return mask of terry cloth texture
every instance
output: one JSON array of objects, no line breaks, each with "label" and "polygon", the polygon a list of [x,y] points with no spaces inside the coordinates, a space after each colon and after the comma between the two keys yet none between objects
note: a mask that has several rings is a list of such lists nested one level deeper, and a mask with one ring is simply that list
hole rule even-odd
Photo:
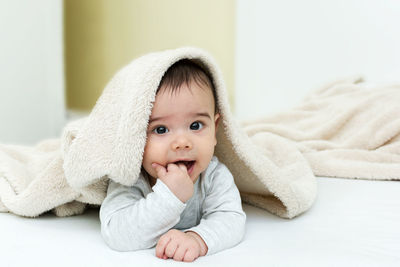
[{"label": "terry cloth texture", "polygon": [[250,139],[255,140],[258,135],[262,135],[266,132],[278,135],[292,142],[302,153],[310,164],[315,175],[320,176],[382,180],[400,180],[400,84],[374,85],[369,85],[363,82],[361,77],[352,77],[329,84],[310,93],[300,105],[288,111],[242,123],[243,130],[249,135]]},{"label": "terry cloth texture", "polygon": [[5,145],[0,146],[0,210],[24,216],[34,217],[52,209],[59,217],[82,213],[86,204],[100,205],[105,196],[109,179],[126,186],[131,186],[137,181],[141,168],[142,157],[146,140],[146,129],[159,83],[166,70],[174,63],[182,59],[190,59],[204,67],[211,75],[216,89],[218,106],[222,118],[217,135],[216,155],[231,171],[244,201],[265,209],[281,217],[291,218],[300,214],[310,208],[316,196],[316,180],[308,163],[293,143],[276,134],[266,131],[248,136],[234,119],[230,111],[224,83],[220,71],[212,57],[202,50],[195,48],[179,48],[145,55],[135,60],[118,72],[107,85],[89,116],[70,123],[64,128],[62,137],[58,140],[46,140],[33,147]]}]

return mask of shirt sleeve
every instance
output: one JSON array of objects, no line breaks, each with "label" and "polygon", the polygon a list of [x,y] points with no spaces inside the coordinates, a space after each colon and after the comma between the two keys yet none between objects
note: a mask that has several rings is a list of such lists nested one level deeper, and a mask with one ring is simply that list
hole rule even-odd
[{"label": "shirt sleeve", "polygon": [[141,176],[139,181],[133,186],[129,187],[110,181],[106,197],[101,206],[100,210],[101,232],[103,238],[108,246],[114,250],[123,251],[131,251],[149,248],[155,246],[160,236],[169,230],[180,220],[180,216],[186,205],[177,198],[161,180],[157,179],[156,183],[153,187],[153,191],[144,196],[145,186],[144,180]]},{"label": "shirt sleeve", "polygon": [[220,164],[210,176],[207,182],[208,188],[204,202],[202,207],[203,211],[202,218],[198,225],[184,231],[193,231],[200,235],[208,247],[207,256],[236,245],[244,238],[246,215],[242,209],[240,194],[234,182],[233,176],[225,165]]}]

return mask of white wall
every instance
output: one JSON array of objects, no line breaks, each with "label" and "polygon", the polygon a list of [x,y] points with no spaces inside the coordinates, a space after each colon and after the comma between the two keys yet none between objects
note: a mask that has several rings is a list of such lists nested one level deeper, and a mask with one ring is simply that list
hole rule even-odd
[{"label": "white wall", "polygon": [[20,0],[16,1],[10,0],[0,0],[0,143],[33,144],[45,138],[59,136],[61,129],[65,122],[64,85],[63,62],[62,0]]},{"label": "white wall", "polygon": [[236,116],[241,119],[251,118],[283,110],[297,103],[311,90],[327,82],[350,75],[362,74],[368,82],[400,81],[400,0],[333,0],[329,1],[307,0],[300,1],[294,0],[267,1],[257,0],[237,0],[236,82]]}]

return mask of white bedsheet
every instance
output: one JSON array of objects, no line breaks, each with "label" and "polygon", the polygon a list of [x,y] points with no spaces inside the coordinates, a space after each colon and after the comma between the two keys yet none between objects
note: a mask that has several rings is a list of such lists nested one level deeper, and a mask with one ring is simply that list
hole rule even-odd
[{"label": "white bedsheet", "polygon": [[[400,182],[392,181],[376,181],[318,178],[319,194],[314,206],[306,213],[292,220],[281,219],[265,211],[248,205],[243,206],[248,217],[245,238],[238,246],[213,255],[199,258],[190,266],[400,266]],[[83,215],[65,218],[58,218],[51,214],[47,214],[35,219],[22,218],[11,214],[0,213],[0,266],[63,266],[161,266],[189,265],[171,260],[160,260],[154,256],[154,249],[135,252],[116,252],[109,249],[101,239],[98,210],[92,209]]]}]

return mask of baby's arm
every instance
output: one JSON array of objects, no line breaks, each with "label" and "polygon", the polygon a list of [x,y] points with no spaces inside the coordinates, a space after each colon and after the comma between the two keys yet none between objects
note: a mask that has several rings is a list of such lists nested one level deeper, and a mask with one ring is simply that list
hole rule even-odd
[{"label": "baby's arm", "polygon": [[220,164],[214,171],[211,176],[206,179],[209,184],[209,189],[203,204],[203,215],[199,225],[186,230],[195,232],[202,238],[208,247],[207,255],[213,254],[217,252],[234,246],[240,242],[244,236],[246,216],[242,209],[241,201],[239,192],[234,182],[232,175],[225,165]]},{"label": "baby's arm", "polygon": [[100,209],[101,231],[105,242],[113,249],[120,251],[130,251],[149,248],[154,246],[159,238],[176,224],[178,223],[180,216],[186,205],[175,196],[162,181],[158,180],[153,187],[153,192],[147,194],[146,199],[143,195],[144,185],[143,177],[138,179],[142,179],[130,188],[111,181],[108,190],[107,195]]},{"label": "baby's arm", "polygon": [[[185,233],[178,230],[173,229],[161,236],[156,247],[156,256],[163,259],[172,258],[178,261],[182,261],[191,262],[200,256],[204,256],[207,252],[207,246],[201,237],[197,233],[190,231]],[[153,167],[154,167],[160,180],[162,180],[168,187],[181,201],[186,202],[193,194],[193,182],[188,175],[186,167],[182,164],[177,165],[175,164],[169,164],[166,168],[153,162]]]}]

